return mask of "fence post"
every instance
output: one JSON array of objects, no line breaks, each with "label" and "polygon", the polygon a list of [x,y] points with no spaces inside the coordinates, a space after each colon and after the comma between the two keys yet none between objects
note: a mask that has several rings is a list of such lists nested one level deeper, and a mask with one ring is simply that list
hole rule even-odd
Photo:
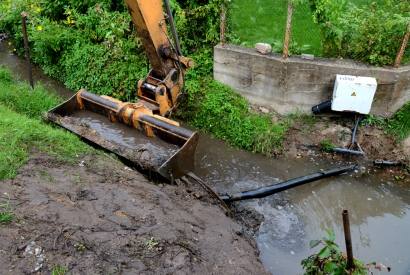
[{"label": "fence post", "polygon": [[22,12],[21,14],[22,18],[22,28],[24,43],[25,52],[25,56],[27,63],[29,80],[31,88],[34,89],[34,84],[32,72],[32,68],[30,55],[29,42],[27,32],[27,21],[26,23],[27,18],[27,14],[26,12]]},{"label": "fence post", "polygon": [[352,270],[354,267],[354,261],[352,247],[352,243],[350,227],[349,215],[348,210],[343,210],[342,216],[343,218],[343,223],[345,239],[346,246],[347,260],[347,268],[348,270]]},{"label": "fence post", "polygon": [[287,13],[287,18],[286,25],[285,36],[283,46],[283,58],[288,58],[289,54],[289,47],[291,36],[292,19],[293,13],[293,5],[292,0],[288,0]]},{"label": "fence post", "polygon": [[226,42],[226,38],[225,36],[226,30],[226,17],[227,9],[225,1],[222,4],[221,10],[220,25],[220,42],[223,46]]},{"label": "fence post", "polygon": [[402,59],[403,56],[409,40],[410,36],[410,23],[408,23],[407,30],[407,31],[404,37],[403,38],[402,44],[397,54],[396,61],[395,59],[394,67],[398,68],[400,66]]}]

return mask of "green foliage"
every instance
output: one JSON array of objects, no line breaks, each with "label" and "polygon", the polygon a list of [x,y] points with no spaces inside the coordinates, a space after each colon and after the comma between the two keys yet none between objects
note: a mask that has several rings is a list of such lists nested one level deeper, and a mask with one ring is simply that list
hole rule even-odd
[{"label": "green foliage", "polygon": [[[272,44],[274,52],[283,52],[283,41],[287,16],[287,1],[281,0],[261,0],[257,2],[246,0],[232,0],[229,6],[229,33],[235,38],[232,42],[249,47],[254,47],[255,43],[262,42]],[[316,55],[321,55],[322,49],[321,50],[320,31],[319,26],[315,24],[311,15],[312,13],[309,7],[308,1],[304,1],[297,0],[298,2],[294,9],[290,53],[294,55],[302,53],[310,53]]]},{"label": "green foliage", "polygon": [[[40,117],[41,113],[46,111],[58,101],[55,97],[51,96],[42,88],[37,88],[33,92],[27,84],[17,83],[9,79],[9,75],[4,69],[0,69],[0,172],[0,180],[14,177],[18,168],[22,166],[27,160],[30,150],[35,149],[49,154],[63,160],[73,160],[80,154],[87,152],[90,149],[75,136],[62,130],[54,128],[41,122]],[[15,111],[23,113],[18,115]]]},{"label": "green foliage", "polygon": [[410,102],[404,106],[389,120],[388,121],[388,126],[387,124],[388,131],[398,138],[400,140],[402,140],[410,136]]},{"label": "green foliage", "polygon": [[365,265],[361,262],[354,259],[355,269],[351,272],[346,269],[347,265],[347,260],[341,251],[339,247],[335,242],[335,235],[333,231],[327,229],[327,235],[324,239],[320,240],[312,240],[309,247],[314,248],[320,245],[323,245],[319,252],[310,256],[302,261],[302,265],[305,271],[304,275],[346,275],[350,274],[355,275],[367,275],[367,269]]},{"label": "green foliage", "polygon": [[321,150],[325,152],[332,152],[335,147],[336,147],[332,142],[330,139],[325,139],[320,142],[320,144]]},{"label": "green foliage", "polygon": [[51,272],[51,275],[63,275],[67,274],[68,270],[67,268],[63,266],[57,265],[58,266],[54,266]]},{"label": "green foliage", "polygon": [[350,58],[375,65],[392,65],[407,29],[408,22],[410,21],[410,6],[403,1],[399,0],[386,0],[379,4],[375,2],[370,5],[364,6],[357,6],[345,0],[332,1],[328,0],[310,0],[311,7],[313,11],[316,22],[320,25],[323,39],[323,47],[325,55]]},{"label": "green foliage", "polygon": [[233,145],[240,148],[269,155],[275,152],[274,150],[280,148],[285,130],[285,126],[272,123],[270,117],[251,113],[247,101],[242,97],[235,93],[229,88],[209,78],[206,78],[201,81],[192,81],[188,82],[186,88],[188,92],[187,106],[186,109],[192,111],[187,113],[189,120],[193,125],[213,134],[217,137],[228,141]]},{"label": "green foliage", "polygon": [[[130,18],[127,11],[112,8],[108,1],[88,1],[61,0],[57,1],[45,0],[41,1],[17,0],[18,4],[7,3],[7,7],[0,5],[0,11],[9,10],[13,4],[11,15],[0,18],[0,30],[10,32],[16,46],[22,54],[22,40],[20,29],[20,12],[25,9],[29,12],[29,34],[31,39],[32,57],[35,63],[41,66],[47,74],[59,79],[69,88],[75,90],[85,88],[97,94],[113,96],[122,100],[134,100],[137,81],[145,77],[148,72],[146,58],[140,43],[136,36],[135,29],[130,26]],[[188,98],[180,107],[179,115],[193,125],[217,136],[240,148],[270,154],[279,147],[285,130],[285,126],[273,124],[268,117],[260,117],[249,112],[247,102],[232,90],[212,80],[213,55],[212,46],[219,41],[219,30],[220,10],[223,0],[185,1],[173,0],[171,2],[175,15],[176,23],[182,42],[184,53],[194,59],[197,65],[187,73],[185,89]],[[28,105],[26,110],[33,107]]]},{"label": "green foliage", "polygon": [[36,118],[40,119],[43,112],[47,111],[61,102],[61,99],[52,94],[40,85],[36,85],[35,90],[28,88],[27,84],[14,82],[12,79],[10,71],[0,66],[0,103],[17,112],[26,115],[31,118]]},{"label": "green foliage", "polygon": [[[6,202],[4,203],[0,203],[0,225],[5,224],[11,223],[13,221],[14,217],[14,215],[10,206],[10,198],[8,197]],[[7,193],[6,195],[8,196]]]}]

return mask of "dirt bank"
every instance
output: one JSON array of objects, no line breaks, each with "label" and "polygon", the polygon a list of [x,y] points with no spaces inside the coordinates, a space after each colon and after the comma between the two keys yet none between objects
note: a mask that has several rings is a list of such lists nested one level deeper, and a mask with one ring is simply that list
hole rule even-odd
[{"label": "dirt bank", "polygon": [[96,155],[85,157],[77,164],[66,164],[44,155],[34,154],[15,179],[1,182],[0,187],[0,202],[9,201],[15,216],[14,221],[7,225],[0,225],[0,274],[28,274],[38,270],[37,274],[48,274],[57,266],[66,267],[70,274],[267,274],[259,261],[255,245],[245,237],[243,228],[224,214],[221,208],[198,199],[205,195],[185,187],[151,183],[140,174],[126,167],[121,163],[106,156]]},{"label": "dirt bank", "polygon": [[323,152],[323,144],[344,148],[348,147],[350,144],[353,125],[353,118],[345,117],[331,117],[326,116],[317,118],[297,119],[292,125],[285,136],[284,147],[284,152],[287,156],[294,157],[301,157],[320,154],[321,156],[334,159],[340,159],[360,161],[364,165],[375,160],[385,160],[399,162],[405,164],[409,163],[410,156],[406,152],[404,145],[398,142],[381,128],[374,126],[360,126],[357,135],[357,140],[365,153],[365,156],[359,156],[343,155]]}]

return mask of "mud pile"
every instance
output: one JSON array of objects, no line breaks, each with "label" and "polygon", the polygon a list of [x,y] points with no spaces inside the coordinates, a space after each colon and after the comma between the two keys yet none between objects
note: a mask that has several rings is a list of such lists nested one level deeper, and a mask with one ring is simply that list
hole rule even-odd
[{"label": "mud pile", "polygon": [[245,237],[241,226],[225,215],[221,208],[197,199],[204,195],[187,188],[162,184],[154,185],[140,174],[105,156],[95,155],[86,157],[78,163],[69,165],[44,155],[35,154],[14,180],[4,181],[0,184],[0,202],[9,201],[15,215],[14,221],[7,225],[0,225],[0,274],[26,274],[30,273],[47,274],[57,266],[65,266],[71,274],[265,274],[254,245]]}]

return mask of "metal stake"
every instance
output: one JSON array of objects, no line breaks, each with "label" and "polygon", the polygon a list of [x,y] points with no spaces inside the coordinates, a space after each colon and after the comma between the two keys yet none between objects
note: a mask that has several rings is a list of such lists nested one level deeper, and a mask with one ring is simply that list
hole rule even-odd
[{"label": "metal stake", "polygon": [[352,247],[352,243],[350,227],[349,215],[348,210],[343,210],[342,217],[343,215],[343,223],[345,239],[347,256],[347,268],[348,270],[352,270],[354,267],[354,261]]},{"label": "metal stake", "polygon": [[27,25],[26,21],[27,17],[27,13],[26,12],[22,12],[21,14],[22,18],[22,29],[24,41],[25,55],[25,56],[27,63],[29,80],[31,88],[34,89],[34,84],[32,71],[32,67],[30,59],[30,55],[29,42],[27,32]]}]

